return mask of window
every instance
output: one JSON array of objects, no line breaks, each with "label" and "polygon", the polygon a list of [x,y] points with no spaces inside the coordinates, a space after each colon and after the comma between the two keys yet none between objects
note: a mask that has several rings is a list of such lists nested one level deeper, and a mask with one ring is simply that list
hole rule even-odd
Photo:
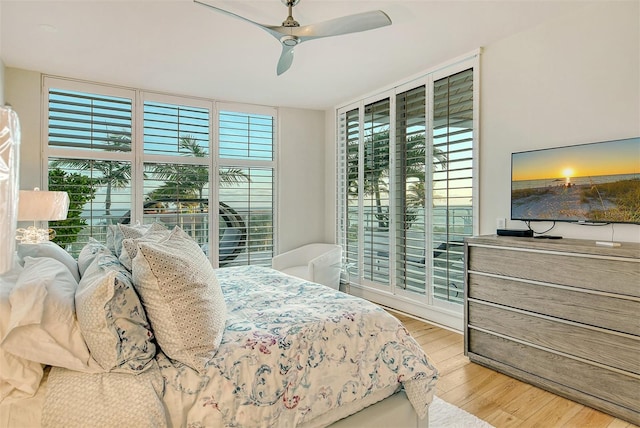
[{"label": "window", "polygon": [[70,205],[67,220],[49,223],[56,232],[55,241],[76,255],[90,236],[105,242],[107,225],[115,222],[131,207],[132,197],[131,181],[133,166],[132,134],[133,128],[133,92],[117,90],[108,95],[78,90],[66,81],[61,81],[60,86],[48,90],[47,116],[48,120],[48,173],[50,190],[68,191],[70,198]]},{"label": "window", "polygon": [[435,298],[463,304],[464,276],[463,243],[464,237],[473,235],[473,164],[474,160],[473,97],[473,70],[469,69],[435,81],[433,95],[434,102],[433,121],[433,131],[432,216],[431,241],[433,253],[432,278]]},{"label": "window", "polygon": [[337,235],[342,245],[351,283],[358,287],[364,297],[392,307],[424,316],[423,308],[436,307],[460,314],[464,297],[464,264],[463,239],[476,231],[474,171],[477,133],[474,119],[477,114],[477,92],[474,83],[478,61],[477,56],[444,68],[391,90],[339,109],[337,113],[338,144]]},{"label": "window", "polygon": [[170,228],[178,225],[199,243],[203,250],[208,253],[210,246],[209,207],[211,150],[210,126],[213,107],[211,103],[143,93],[143,148],[142,189],[143,199],[142,222],[147,224],[158,220]]},{"label": "window", "polygon": [[[177,224],[190,234],[219,266],[246,264],[270,265],[273,252],[274,218],[273,195],[275,171],[274,157],[275,109],[235,106],[235,111],[217,113],[215,103],[211,101],[170,96],[46,77],[45,81],[48,97],[44,106],[48,120],[46,145],[50,189],[69,191],[71,202],[68,220],[50,223],[57,234],[56,241],[76,255],[91,236],[105,242],[108,224],[160,221],[170,228]],[[214,216],[210,216],[210,206],[218,206]],[[219,129],[220,138],[213,138]]]},{"label": "window", "polygon": [[[222,105],[218,123],[219,141],[219,198],[235,215],[225,218],[221,215],[220,221],[235,225],[227,227],[228,233],[220,236],[220,262],[231,266],[246,264],[270,266],[274,248],[274,216],[275,160],[274,143],[275,115],[269,111],[257,111],[251,114],[235,110],[233,105]],[[245,250],[233,259],[234,243],[239,240],[243,240]],[[233,218],[243,217],[244,224],[233,223]]]},{"label": "window", "polygon": [[421,294],[426,294],[426,260],[425,241],[427,237],[425,225],[425,209],[426,205],[425,188],[426,166],[426,89],[424,85],[396,94],[396,126],[395,157],[396,161],[395,176],[395,204],[397,208],[395,218],[396,237],[395,242],[395,277],[399,287]]},{"label": "window", "polygon": [[390,221],[389,216],[389,180],[390,160],[389,156],[390,104],[389,99],[384,99],[364,106],[364,139],[362,148],[363,186],[362,196],[363,202],[363,238],[360,242],[363,254],[362,273],[363,279],[382,285],[389,285],[389,257],[390,253],[389,232]]}]

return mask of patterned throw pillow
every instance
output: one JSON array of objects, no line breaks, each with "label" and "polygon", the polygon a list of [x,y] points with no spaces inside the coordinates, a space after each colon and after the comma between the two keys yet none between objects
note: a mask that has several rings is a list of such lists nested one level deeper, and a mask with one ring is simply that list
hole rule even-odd
[{"label": "patterned throw pillow", "polygon": [[137,238],[142,236],[148,232],[152,228],[160,228],[167,229],[160,223],[157,222],[152,224],[148,224],[140,225],[142,224],[129,225],[121,224],[109,225],[107,231],[106,246],[116,257],[120,257],[122,250],[122,241],[126,238]]},{"label": "patterned throw pillow", "polygon": [[105,247],[86,270],[79,284],[75,297],[77,318],[83,335],[93,357],[105,371],[140,373],[149,368],[156,352],[153,336],[142,305],[132,284],[129,272],[120,264],[118,259]]},{"label": "patterned throw pillow", "polygon": [[179,361],[203,374],[207,362],[214,356],[221,341],[225,326],[227,312],[222,291],[209,261],[197,243],[177,225],[168,238],[159,242],[138,242],[139,251],[133,261],[133,277],[135,286],[140,294],[159,346],[169,358]]},{"label": "patterned throw pillow", "polygon": [[141,234],[140,230],[121,225],[122,233],[124,237],[122,241],[122,250],[120,254],[119,259],[123,266],[131,272],[132,267],[132,260],[136,255],[138,251],[138,242],[147,241],[159,241],[166,238],[170,235],[170,231],[163,225],[159,223],[153,223],[149,229],[149,230]]}]

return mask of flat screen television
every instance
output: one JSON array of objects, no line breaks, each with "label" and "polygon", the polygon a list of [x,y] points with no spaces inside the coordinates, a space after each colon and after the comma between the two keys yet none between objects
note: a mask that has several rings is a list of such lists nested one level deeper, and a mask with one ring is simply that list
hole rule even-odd
[{"label": "flat screen television", "polygon": [[568,146],[512,153],[511,162],[511,220],[593,223],[629,223],[640,224],[640,137],[634,138]]}]

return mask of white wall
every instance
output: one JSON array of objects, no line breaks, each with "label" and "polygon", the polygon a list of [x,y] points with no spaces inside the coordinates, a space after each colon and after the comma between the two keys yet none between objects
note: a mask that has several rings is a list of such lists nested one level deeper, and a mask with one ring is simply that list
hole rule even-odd
[{"label": "white wall", "polygon": [[325,238],[325,156],[324,111],[284,108],[279,108],[280,131],[279,162],[278,216],[279,216],[278,252],[283,252],[310,242],[334,242]]},{"label": "white wall", "polygon": [[[282,108],[279,112],[279,142],[280,146],[278,196],[279,233],[276,239],[279,251],[285,251],[305,243],[325,241],[325,154],[324,135],[325,115],[323,111]],[[25,189],[46,185],[41,181],[42,177],[40,138],[41,128],[41,113],[40,98],[42,77],[40,73],[7,67],[6,72],[6,101],[12,104],[20,119],[22,136],[21,147],[21,155],[20,188]]]},{"label": "white wall", "polygon": [[[510,218],[510,154],[517,151],[602,141],[640,136],[640,2],[629,2],[606,2],[585,8],[576,14],[559,18],[485,47],[481,58],[480,229],[481,234],[495,233],[497,217]],[[614,240],[640,242],[640,225],[621,225],[597,227],[558,223],[551,233],[566,237],[602,240]],[[508,221],[508,228],[527,228],[522,221]],[[552,223],[532,223],[534,230],[545,230]]]}]

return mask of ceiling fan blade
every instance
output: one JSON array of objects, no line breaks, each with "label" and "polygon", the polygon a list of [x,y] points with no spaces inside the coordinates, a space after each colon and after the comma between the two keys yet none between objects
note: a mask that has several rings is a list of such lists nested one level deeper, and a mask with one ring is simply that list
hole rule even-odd
[{"label": "ceiling fan blade", "polygon": [[269,33],[273,36],[278,39],[285,33],[275,30],[280,27],[276,27],[264,25],[228,11],[211,5],[197,0],[192,0],[197,4],[201,5],[219,12],[231,17],[244,21],[257,26],[261,28]]},{"label": "ceiling fan blade", "polygon": [[277,66],[277,74],[278,76],[282,74],[289,69],[292,63],[293,59],[293,47],[289,46],[283,45],[283,49]]},{"label": "ceiling fan blade", "polygon": [[292,29],[291,33],[301,39],[301,41],[314,39],[318,38],[335,36],[371,30],[392,24],[392,22],[388,15],[382,11],[376,10],[342,17],[314,24],[307,25]]}]

